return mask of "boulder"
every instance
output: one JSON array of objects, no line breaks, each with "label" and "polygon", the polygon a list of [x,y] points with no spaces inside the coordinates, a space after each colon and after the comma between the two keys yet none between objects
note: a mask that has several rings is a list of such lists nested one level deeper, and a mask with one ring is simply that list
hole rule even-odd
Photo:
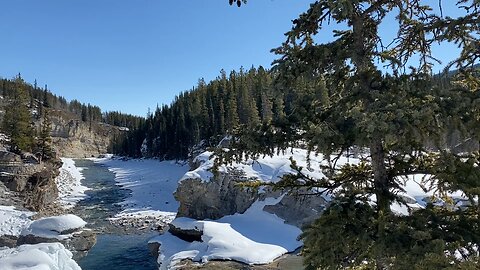
[{"label": "boulder", "polygon": [[81,257],[96,244],[96,235],[92,230],[84,228],[86,222],[74,215],[65,215],[63,216],[50,217],[37,220],[31,223],[28,228],[23,230],[17,241],[17,245],[30,244],[47,243],[60,242],[68,249],[75,253],[76,256]]}]

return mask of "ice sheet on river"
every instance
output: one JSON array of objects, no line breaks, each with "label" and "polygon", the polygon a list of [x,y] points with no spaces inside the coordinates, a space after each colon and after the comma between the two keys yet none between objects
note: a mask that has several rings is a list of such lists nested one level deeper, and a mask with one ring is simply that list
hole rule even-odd
[{"label": "ice sheet on river", "polygon": [[151,217],[154,216],[163,218],[168,223],[176,213],[179,206],[178,202],[174,199],[173,194],[177,187],[179,179],[187,172],[189,168],[187,164],[181,164],[174,161],[161,161],[149,159],[137,159],[131,160],[113,159],[110,157],[93,159],[94,162],[102,164],[108,167],[110,171],[114,173],[117,184],[132,191],[131,196],[122,203],[124,210],[115,217],[122,218],[129,216],[136,218],[143,216]]}]

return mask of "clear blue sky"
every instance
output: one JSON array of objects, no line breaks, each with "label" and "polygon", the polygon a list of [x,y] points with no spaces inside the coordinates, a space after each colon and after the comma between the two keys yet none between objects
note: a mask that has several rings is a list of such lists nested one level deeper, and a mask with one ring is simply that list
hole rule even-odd
[{"label": "clear blue sky", "polygon": [[275,56],[268,51],[273,48],[279,46],[284,39],[283,33],[290,29],[292,19],[307,8],[311,0],[252,0],[240,9],[228,5],[228,0],[3,0],[0,10],[0,76],[9,78],[20,72],[29,83],[36,79],[40,85],[48,84],[51,91],[70,100],[75,98],[83,102],[99,105],[103,110],[118,110],[139,115],[145,115],[148,107],[153,109],[157,104],[170,103],[175,95],[194,86],[200,77],[210,80],[216,77],[222,68],[228,71],[243,66],[247,68],[253,65],[269,67]]}]

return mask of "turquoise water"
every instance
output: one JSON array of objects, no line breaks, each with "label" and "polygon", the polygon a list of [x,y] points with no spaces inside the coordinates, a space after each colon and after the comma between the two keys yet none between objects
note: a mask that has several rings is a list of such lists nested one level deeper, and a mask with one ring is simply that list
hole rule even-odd
[{"label": "turquoise water", "polygon": [[139,234],[128,234],[122,230],[110,224],[106,219],[113,216],[121,210],[119,203],[129,196],[130,191],[115,185],[114,174],[104,166],[88,160],[75,160],[76,166],[84,168],[82,172],[85,178],[82,183],[91,189],[85,193],[90,197],[79,202],[73,212],[89,223],[88,227],[97,231],[97,242],[87,255],[78,261],[83,270],[127,270],[131,269],[140,270],[152,270],[158,268],[154,259],[150,254],[147,244],[149,239],[158,234],[154,232],[147,232]]}]

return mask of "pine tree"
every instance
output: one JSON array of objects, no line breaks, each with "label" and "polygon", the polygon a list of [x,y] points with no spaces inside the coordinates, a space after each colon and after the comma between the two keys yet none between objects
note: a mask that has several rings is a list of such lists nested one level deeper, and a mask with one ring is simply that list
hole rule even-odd
[{"label": "pine tree", "polygon": [[49,94],[48,89],[46,84],[45,83],[43,94],[43,100],[42,102],[44,107],[49,108],[51,105],[49,101]]},{"label": "pine tree", "polygon": [[18,153],[22,151],[31,151],[34,140],[34,130],[32,126],[32,121],[28,107],[29,100],[28,97],[28,93],[25,89],[25,83],[19,74],[15,79],[15,87],[13,95],[13,99],[7,107],[6,106],[5,114],[2,125],[5,132],[11,139],[11,150]]},{"label": "pine tree", "polygon": [[38,145],[38,151],[42,161],[48,160],[54,157],[54,153],[52,145],[52,139],[51,134],[52,128],[52,124],[48,110],[44,110],[44,113],[42,117],[42,120],[40,132],[37,143]]},{"label": "pine tree", "polygon": [[[278,127],[283,135],[282,141],[274,141],[280,147],[293,146],[299,138],[307,143],[309,150],[322,153],[330,164],[336,164],[334,157],[348,152],[353,146],[368,150],[369,156],[356,165],[332,166],[324,168],[326,179],[312,179],[307,177],[293,164],[298,174],[286,176],[279,186],[304,187],[336,193],[335,199],[321,217],[303,233],[306,269],[474,269],[479,261],[478,246],[480,242],[479,218],[480,174],[480,155],[474,152],[457,155],[442,147],[441,140],[451,122],[457,123],[465,131],[463,137],[479,140],[480,98],[478,72],[474,66],[480,58],[478,47],[480,12],[480,2],[472,0],[458,0],[457,5],[465,11],[462,16],[455,18],[441,16],[421,0],[384,0],[380,1],[320,0],[312,3],[307,11],[294,20],[292,30],[286,34],[288,40],[274,51],[281,56],[275,63],[279,76],[276,83],[287,90],[286,105],[289,124]],[[412,212],[410,216],[399,216],[392,212],[391,205],[397,203],[409,207],[401,195],[402,177],[419,173],[428,174],[438,189],[437,197],[456,191],[463,192],[469,203],[461,207],[436,207],[429,203],[425,209]],[[432,44],[450,42],[457,44],[461,50],[459,57],[448,66],[455,65],[461,70],[451,88],[441,88],[433,83],[432,68],[436,59],[432,52]],[[383,39],[378,30],[394,15],[399,29],[392,42]],[[242,153],[227,153],[241,158],[246,154],[272,154],[275,146],[244,146]],[[329,22],[336,29],[333,41],[318,44],[318,36]],[[426,146],[426,141],[433,141],[436,152]],[[305,95],[312,100],[298,98]],[[454,255],[460,251],[462,259]]]}]

